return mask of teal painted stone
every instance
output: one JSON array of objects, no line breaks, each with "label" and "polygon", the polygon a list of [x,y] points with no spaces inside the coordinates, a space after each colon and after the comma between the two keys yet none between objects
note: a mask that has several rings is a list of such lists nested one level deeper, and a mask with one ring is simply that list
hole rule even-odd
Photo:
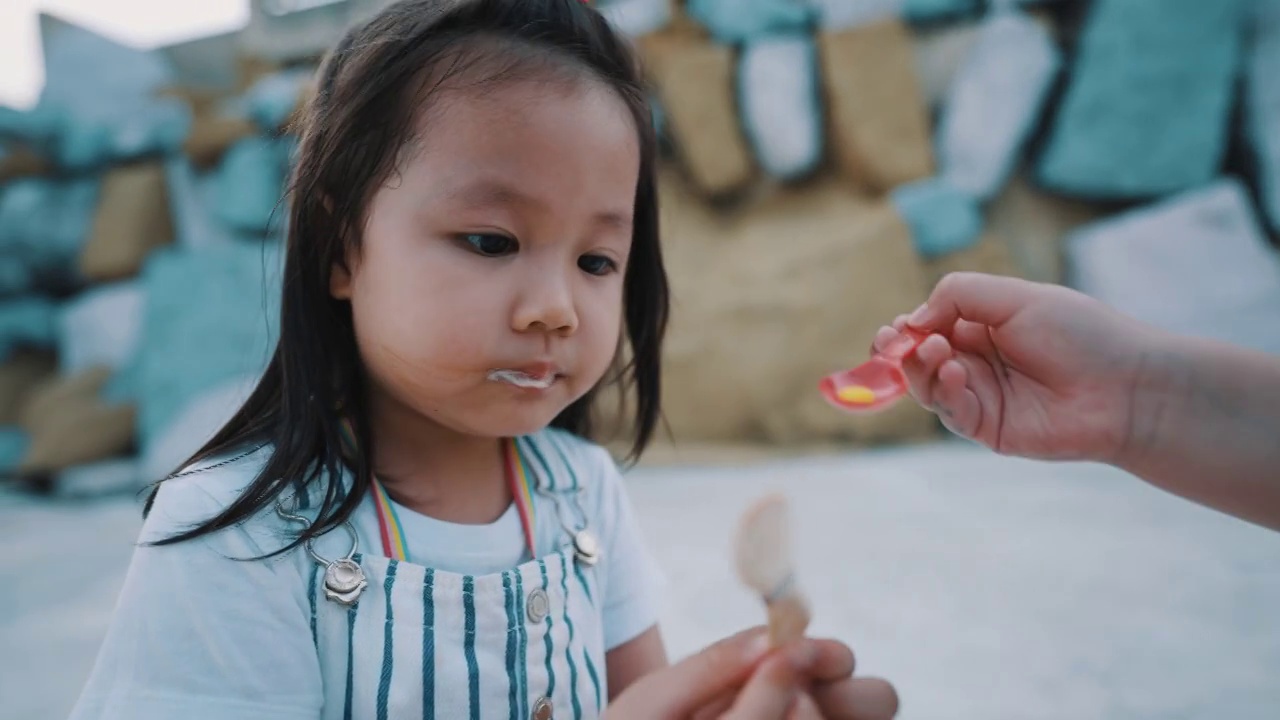
[{"label": "teal painted stone", "polygon": [[978,202],[971,196],[962,192],[940,178],[929,178],[899,186],[891,191],[890,200],[909,227],[916,251],[924,258],[935,258],[970,247],[979,239],[982,228],[982,219]]},{"label": "teal painted stone", "polygon": [[20,178],[0,186],[0,297],[29,292],[62,292],[74,289],[82,283],[75,263],[91,229],[99,197],[100,181],[92,176],[71,179],[45,178]]},{"label": "teal painted stone", "polygon": [[904,0],[902,11],[903,19],[910,23],[925,24],[943,22],[975,14],[981,10],[981,0]]},{"label": "teal painted stone", "polygon": [[56,305],[49,299],[37,296],[26,296],[0,302],[0,360],[7,359],[16,349],[23,348],[53,349],[56,345]]},{"label": "teal painted stone", "polygon": [[217,171],[213,213],[217,219],[232,231],[262,235],[267,234],[272,220],[282,220],[285,207],[282,202],[288,170],[289,154],[293,146],[289,139],[252,136],[239,141],[227,151]]},{"label": "teal painted stone", "polygon": [[766,34],[796,31],[812,28],[818,19],[816,10],[809,5],[788,0],[689,0],[686,9],[690,16],[707,28],[715,41],[727,44],[738,44]]},{"label": "teal painted stone", "polygon": [[139,434],[143,447],[177,417],[185,405],[202,392],[232,378],[263,371],[277,338],[282,255],[279,244],[271,243],[217,245],[197,250],[166,248],[154,252],[143,270],[144,295],[143,330],[132,378],[126,372],[117,391],[125,393],[130,382],[139,402]]},{"label": "teal painted stone", "polygon": [[1036,171],[1040,184],[1059,193],[1102,199],[1147,199],[1203,185],[1218,174],[1225,152],[1235,79],[1239,69],[1246,0],[1162,0],[1158,2],[1127,0],[1095,0],[1082,33],[1070,80]]},{"label": "teal painted stone", "polygon": [[22,460],[30,443],[30,439],[27,433],[20,428],[15,426],[0,427],[0,473],[8,473],[16,469]]},{"label": "teal painted stone", "polygon": [[1263,0],[1258,0],[1250,27],[1252,40],[1246,56],[1246,80],[1245,87],[1246,133],[1254,154],[1258,174],[1261,208],[1273,232],[1280,233],[1280,2]]}]

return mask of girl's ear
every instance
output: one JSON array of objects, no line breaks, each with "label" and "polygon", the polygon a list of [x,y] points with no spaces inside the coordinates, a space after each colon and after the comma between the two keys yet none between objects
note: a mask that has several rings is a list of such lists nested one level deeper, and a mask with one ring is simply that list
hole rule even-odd
[{"label": "girl's ear", "polygon": [[[345,259],[334,263],[331,269],[329,284],[329,291],[332,297],[341,300],[350,300],[352,279],[350,270]],[[333,204],[330,197],[324,196],[321,202],[326,212],[332,215],[333,211]]]},{"label": "girl's ear", "polygon": [[335,262],[331,270],[329,288],[331,296],[340,300],[350,300],[351,296],[351,274],[345,263],[339,262]]}]

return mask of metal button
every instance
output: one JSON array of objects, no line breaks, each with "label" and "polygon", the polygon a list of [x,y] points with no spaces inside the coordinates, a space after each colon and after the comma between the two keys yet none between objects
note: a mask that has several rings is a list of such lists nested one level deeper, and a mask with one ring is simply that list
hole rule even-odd
[{"label": "metal button", "polygon": [[553,706],[551,700],[545,697],[540,697],[534,704],[530,714],[531,720],[553,720]]},{"label": "metal button", "polygon": [[540,623],[546,618],[550,611],[550,606],[549,599],[545,591],[540,588],[532,590],[527,599],[526,608],[528,619],[533,623]]}]

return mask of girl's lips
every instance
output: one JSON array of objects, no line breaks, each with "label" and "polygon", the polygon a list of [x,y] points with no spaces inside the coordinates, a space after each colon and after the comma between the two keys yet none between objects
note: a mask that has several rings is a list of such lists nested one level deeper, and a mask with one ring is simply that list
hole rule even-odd
[{"label": "girl's lips", "polygon": [[488,379],[492,381],[505,383],[517,387],[531,389],[546,389],[550,387],[559,379],[560,375],[551,366],[516,369],[498,369],[490,371]]}]

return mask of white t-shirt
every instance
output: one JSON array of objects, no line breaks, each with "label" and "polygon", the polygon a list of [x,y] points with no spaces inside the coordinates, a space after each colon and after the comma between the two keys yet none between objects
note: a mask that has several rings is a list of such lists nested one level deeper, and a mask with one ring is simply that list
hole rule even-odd
[{"label": "white t-shirt", "polygon": [[[269,509],[240,524],[191,541],[160,547],[141,545],[135,550],[112,622],[72,720],[95,718],[222,720],[318,718],[324,690],[310,627],[309,583],[316,562],[301,548],[264,560],[244,560],[280,549],[298,528]],[[604,449],[556,429],[534,435],[534,442],[570,446],[575,475],[585,489],[580,504],[599,537],[603,552],[599,568],[605,647],[611,650],[656,624],[664,578],[644,544],[618,469]],[[525,538],[514,504],[496,522],[486,525],[461,525],[440,521],[397,506],[410,561],[450,572],[477,575],[510,570],[525,559]],[[265,449],[240,460],[164,482],[141,532],[140,543],[155,541],[211,517],[231,503],[262,468],[270,451]],[[351,518],[362,553],[382,553],[376,513],[367,497]],[[314,542],[316,552],[328,559],[344,556],[352,546],[349,534],[339,528]],[[539,523],[539,537],[561,531],[551,519]]]}]

